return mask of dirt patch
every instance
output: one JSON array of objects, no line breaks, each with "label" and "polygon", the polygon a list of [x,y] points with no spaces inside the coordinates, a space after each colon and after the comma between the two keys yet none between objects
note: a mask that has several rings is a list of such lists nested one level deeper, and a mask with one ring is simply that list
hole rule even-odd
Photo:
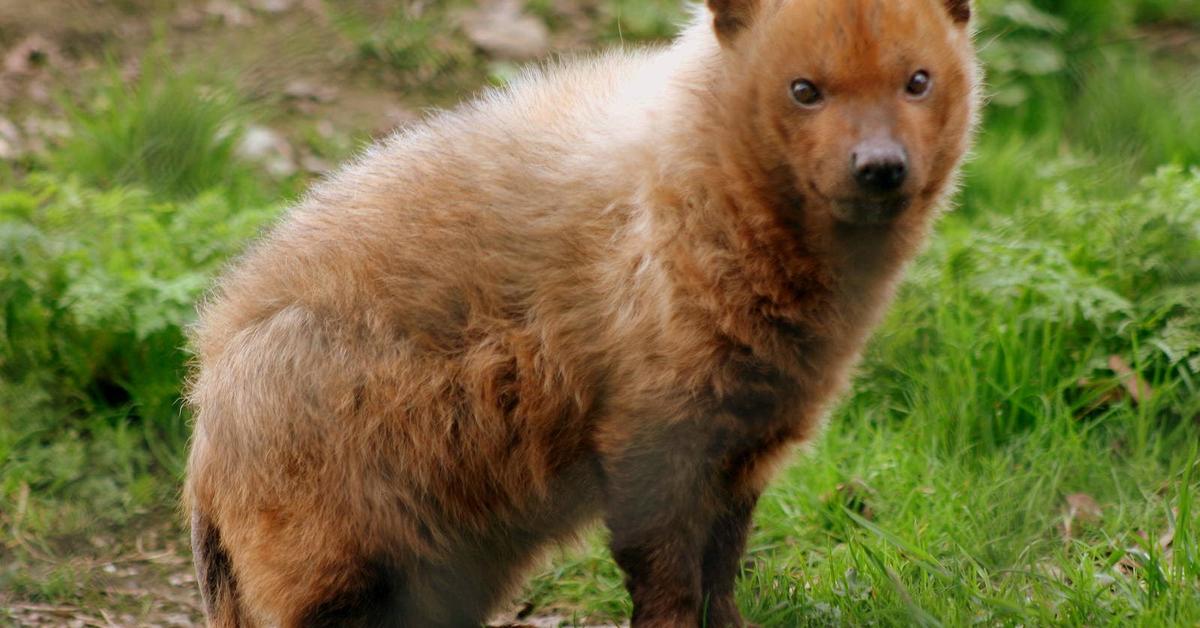
[{"label": "dirt patch", "polygon": [[0,591],[0,621],[6,619],[20,626],[131,626],[194,626],[202,623],[200,600],[182,529],[169,522],[170,515],[161,514],[154,517],[155,524],[132,533],[116,534],[98,534],[88,539],[69,539],[54,543],[52,548],[17,540],[11,552],[4,552],[0,558],[19,568],[21,573],[10,579],[9,590]]}]

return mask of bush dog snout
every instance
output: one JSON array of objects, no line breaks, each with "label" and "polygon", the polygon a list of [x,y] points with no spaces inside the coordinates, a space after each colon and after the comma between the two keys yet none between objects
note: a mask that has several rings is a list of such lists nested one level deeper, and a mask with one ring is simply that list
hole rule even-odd
[{"label": "bush dog snout", "polygon": [[852,165],[855,179],[865,193],[875,195],[894,193],[899,190],[905,181],[907,175],[908,161],[907,153],[903,146],[891,139],[873,139],[859,144],[852,157]]},{"label": "bush dog snout", "polygon": [[477,626],[510,595],[541,550],[599,519],[610,529],[612,554],[626,576],[635,627],[744,627],[733,593],[755,505],[773,470],[792,445],[813,439],[939,208],[952,190],[974,126],[978,78],[965,0],[711,0],[672,45],[550,65],[394,135],[315,188],[228,271],[202,307],[192,338],[197,361],[188,396],[196,419],[185,490],[197,570],[209,623],[215,626]]}]

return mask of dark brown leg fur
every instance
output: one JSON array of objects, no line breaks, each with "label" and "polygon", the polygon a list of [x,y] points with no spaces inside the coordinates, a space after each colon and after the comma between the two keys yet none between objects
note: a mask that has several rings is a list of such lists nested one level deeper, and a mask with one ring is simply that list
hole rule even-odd
[{"label": "dark brown leg fur", "polygon": [[759,492],[748,487],[731,487],[729,495],[730,501],[717,517],[709,533],[702,564],[702,587],[706,608],[704,625],[708,628],[742,628],[749,625],[742,618],[734,596],[735,583],[741,567],[753,511]]},{"label": "dark brown leg fur", "polygon": [[604,460],[609,479],[606,521],[612,533],[612,552],[624,573],[634,606],[632,624],[635,628],[665,627],[748,628],[737,607],[734,592],[751,524],[751,518],[761,490],[761,468],[783,451],[784,433],[725,415],[694,422],[680,422],[652,434],[642,433],[628,440],[634,445]]},{"label": "dark brown leg fur", "polygon": [[313,606],[298,624],[304,628],[329,628],[345,626],[367,628],[478,628],[513,580],[513,570],[528,561],[529,547],[537,545],[539,539],[520,530],[506,529],[486,538],[479,538],[456,551],[438,563],[419,563],[409,571],[409,577],[378,562],[368,562],[346,588]]},{"label": "dark brown leg fur", "polygon": [[418,624],[406,622],[404,618],[411,614],[403,607],[402,586],[402,576],[382,562],[367,561],[346,588],[320,602],[306,611],[298,623],[304,628],[397,628]]},{"label": "dark brown leg fur", "polygon": [[197,577],[205,613],[211,627],[216,628],[240,628],[243,624],[238,606],[236,584],[228,555],[222,546],[219,533],[210,518],[198,510],[193,510],[191,516],[191,541]]},{"label": "dark brown leg fur", "polygon": [[696,437],[694,424],[681,423],[655,434],[643,434],[631,440],[635,445],[605,461],[609,481],[606,520],[612,534],[612,551],[616,561],[626,574],[626,584],[633,600],[632,624],[635,628],[700,626],[703,593],[702,552],[707,543],[721,496],[717,474],[707,451],[706,439]]}]

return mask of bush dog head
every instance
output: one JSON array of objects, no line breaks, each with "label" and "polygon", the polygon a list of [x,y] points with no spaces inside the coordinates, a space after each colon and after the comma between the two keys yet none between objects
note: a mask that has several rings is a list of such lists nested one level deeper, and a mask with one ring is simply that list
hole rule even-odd
[{"label": "bush dog head", "polygon": [[977,80],[969,30],[970,2],[961,0],[709,0],[716,31],[727,59],[722,94],[738,96],[726,99],[726,124],[748,127],[745,136],[755,138],[754,151],[767,169],[786,167],[797,206],[843,224],[877,226],[900,220],[911,207],[918,214],[937,204],[968,145],[974,108],[963,104],[973,102]]}]

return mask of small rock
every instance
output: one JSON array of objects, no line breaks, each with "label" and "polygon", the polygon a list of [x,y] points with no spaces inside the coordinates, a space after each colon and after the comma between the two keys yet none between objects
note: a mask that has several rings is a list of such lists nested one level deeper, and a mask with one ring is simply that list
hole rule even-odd
[{"label": "small rock", "polygon": [[30,152],[41,152],[45,150],[47,141],[52,143],[60,141],[68,137],[71,132],[70,126],[65,120],[46,118],[31,118],[26,121],[24,128]]},{"label": "small rock", "polygon": [[294,174],[297,169],[293,150],[290,144],[277,132],[269,128],[261,126],[252,126],[247,128],[238,146],[237,153],[242,158],[262,164],[270,174],[279,177],[285,177]]},{"label": "small rock", "polygon": [[175,28],[180,30],[189,31],[197,30],[203,27],[207,18],[204,12],[193,6],[183,6],[170,18],[170,24]]},{"label": "small rock", "polygon": [[[43,154],[56,142],[70,136],[70,126],[64,120],[49,118],[33,117],[26,120],[23,125],[25,141],[24,150],[29,153]],[[104,543],[112,544],[112,540],[106,537]],[[102,544],[95,547],[106,547]]]},{"label": "small rock", "polygon": [[550,35],[547,26],[539,19],[523,12],[521,4],[516,0],[492,0],[463,15],[463,30],[472,43],[492,57],[515,60],[528,60],[544,56],[549,49]]},{"label": "small rock", "polygon": [[53,42],[38,34],[33,34],[26,37],[15,45],[4,57],[3,63],[4,71],[13,74],[30,74],[58,61],[61,57],[59,50]]},{"label": "small rock", "polygon": [[1055,563],[1049,560],[1040,562],[1037,566],[1037,571],[1055,581],[1060,582],[1069,583],[1070,581],[1065,572]]},{"label": "small rock", "polygon": [[324,174],[332,170],[332,165],[327,161],[314,155],[306,154],[301,157],[300,164],[305,171],[311,174]]},{"label": "small rock", "polygon": [[227,0],[210,0],[204,9],[206,13],[220,19],[227,24],[233,26],[245,26],[253,23],[253,17],[247,10],[236,4]]},{"label": "small rock", "polygon": [[295,4],[295,0],[251,0],[250,4],[254,9],[262,12],[275,14],[285,12],[291,9]]},{"label": "small rock", "polygon": [[47,105],[51,103],[52,97],[51,86],[47,80],[42,80],[40,77],[28,82],[25,92],[25,98],[31,102],[40,105]]},{"label": "small rock", "polygon": [[336,128],[330,120],[322,119],[315,124],[315,131],[324,139],[332,139],[337,133]]},{"label": "small rock", "polygon": [[168,582],[171,586],[180,587],[189,587],[195,583],[195,578],[193,574],[186,572],[180,572],[182,573],[173,574],[168,577]]},{"label": "small rock", "polygon": [[398,106],[390,106],[385,110],[382,118],[372,131],[373,136],[378,137],[386,136],[419,120],[421,117],[418,113],[406,108]]},{"label": "small rock", "polygon": [[11,121],[4,117],[0,117],[0,160],[13,160],[18,158],[25,152],[18,127]]},{"label": "small rock", "polygon": [[[510,617],[511,613],[505,613],[493,618],[487,625],[491,628],[560,628],[564,626],[576,625],[566,616],[555,614],[534,615],[522,617]],[[593,628],[588,625],[584,628]]]},{"label": "small rock", "polygon": [[305,100],[320,103],[326,103],[335,100],[337,95],[337,90],[333,87],[329,85],[322,85],[303,79],[297,79],[288,82],[284,88],[283,92],[286,97],[296,100]]}]

